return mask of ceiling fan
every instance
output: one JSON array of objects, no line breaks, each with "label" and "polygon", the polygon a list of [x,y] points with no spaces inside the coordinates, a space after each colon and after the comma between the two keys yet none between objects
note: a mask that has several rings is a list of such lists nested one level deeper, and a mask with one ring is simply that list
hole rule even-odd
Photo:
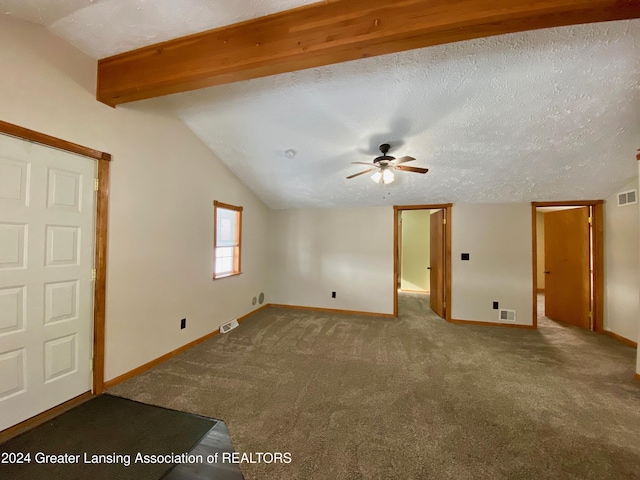
[{"label": "ceiling fan", "polygon": [[395,180],[393,170],[405,171],[423,174],[427,173],[429,169],[423,168],[406,166],[401,164],[416,160],[414,157],[406,156],[396,159],[395,157],[386,155],[390,148],[389,144],[386,143],[379,146],[382,155],[375,158],[372,163],[364,162],[350,162],[354,164],[369,165],[371,168],[345,178],[350,179],[370,172],[375,171],[371,178],[375,183],[389,184]]}]

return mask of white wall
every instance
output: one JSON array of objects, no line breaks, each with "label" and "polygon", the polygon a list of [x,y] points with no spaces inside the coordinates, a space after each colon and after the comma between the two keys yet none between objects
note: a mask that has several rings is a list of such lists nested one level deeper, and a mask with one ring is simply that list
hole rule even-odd
[{"label": "white wall", "polygon": [[[532,325],[532,247],[531,208],[529,204],[455,204],[452,210],[452,319],[491,322],[498,322],[498,311],[492,308],[492,301],[498,301],[501,309],[516,310],[516,324]],[[461,253],[470,253],[470,261],[461,261]]]},{"label": "white wall", "polygon": [[[266,265],[267,208],[243,185],[180,120],[160,110],[158,101],[141,102],[112,109],[94,100],[96,62],[39,26],[9,18],[0,18],[0,119],[112,154],[106,319],[106,380],[115,377],[215,330],[219,325],[253,310],[252,297],[267,288]],[[242,275],[212,281],[213,199],[244,206]],[[179,320],[187,317],[187,329],[179,330]]]},{"label": "white wall", "polygon": [[[640,210],[637,203],[620,207],[617,206],[617,193],[606,199],[605,205],[605,304],[604,325],[605,329],[636,342],[640,321],[640,251],[637,246],[640,244],[639,219]],[[638,182],[635,180],[622,187],[619,192],[637,189]]]},{"label": "white wall", "polygon": [[430,272],[428,268],[430,264],[430,210],[406,210],[400,211],[402,222],[402,252],[400,273],[401,283],[401,289],[405,290],[424,291],[429,291],[430,287]]},{"label": "white wall", "polygon": [[[389,207],[371,208],[278,210],[270,212],[270,303],[384,313],[393,313],[393,209]],[[331,291],[337,291],[337,298],[331,298]]]}]

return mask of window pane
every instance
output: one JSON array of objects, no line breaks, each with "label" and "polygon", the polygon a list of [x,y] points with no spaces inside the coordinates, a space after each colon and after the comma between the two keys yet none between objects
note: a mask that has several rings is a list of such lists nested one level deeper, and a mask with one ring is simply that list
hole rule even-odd
[{"label": "window pane", "polygon": [[217,208],[217,223],[216,227],[217,243],[218,246],[235,245],[238,243],[236,236],[236,225],[238,214],[238,212],[221,208]]},{"label": "window pane", "polygon": [[215,273],[218,275],[228,273],[233,273],[233,257],[223,257],[219,258],[216,258],[215,263]]},{"label": "window pane", "polygon": [[215,221],[214,256],[214,277],[223,276],[240,273],[240,235],[242,212],[242,207],[224,208],[223,204],[214,201]]},{"label": "window pane", "polygon": [[227,257],[233,257],[234,253],[234,247],[219,247],[217,248],[216,249],[216,258]]}]

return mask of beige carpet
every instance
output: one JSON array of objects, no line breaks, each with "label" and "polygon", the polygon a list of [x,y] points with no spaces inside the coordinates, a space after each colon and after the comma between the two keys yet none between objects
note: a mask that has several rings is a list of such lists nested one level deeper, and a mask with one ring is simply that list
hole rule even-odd
[{"label": "beige carpet", "polygon": [[635,350],[603,335],[542,321],[538,331],[448,324],[433,315],[426,306],[427,296],[401,295],[399,319],[352,316],[270,308],[256,314],[231,333],[218,336],[137,377],[112,388],[109,393],[226,421],[237,452],[290,452],[293,460],[289,465],[242,464],[246,479],[636,479],[640,478],[640,383],[633,380]]}]

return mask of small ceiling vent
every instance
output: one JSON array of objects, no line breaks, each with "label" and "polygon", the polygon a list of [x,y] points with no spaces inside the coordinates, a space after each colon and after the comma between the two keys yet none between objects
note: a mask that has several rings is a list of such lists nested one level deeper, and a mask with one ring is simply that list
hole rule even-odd
[{"label": "small ceiling vent", "polygon": [[630,190],[632,191],[623,192],[618,194],[618,206],[623,206],[637,203],[637,191],[635,190]]},{"label": "small ceiling vent", "polygon": [[517,311],[513,310],[500,309],[499,312],[499,319],[500,321],[509,322],[515,322],[516,320],[516,312]]}]

